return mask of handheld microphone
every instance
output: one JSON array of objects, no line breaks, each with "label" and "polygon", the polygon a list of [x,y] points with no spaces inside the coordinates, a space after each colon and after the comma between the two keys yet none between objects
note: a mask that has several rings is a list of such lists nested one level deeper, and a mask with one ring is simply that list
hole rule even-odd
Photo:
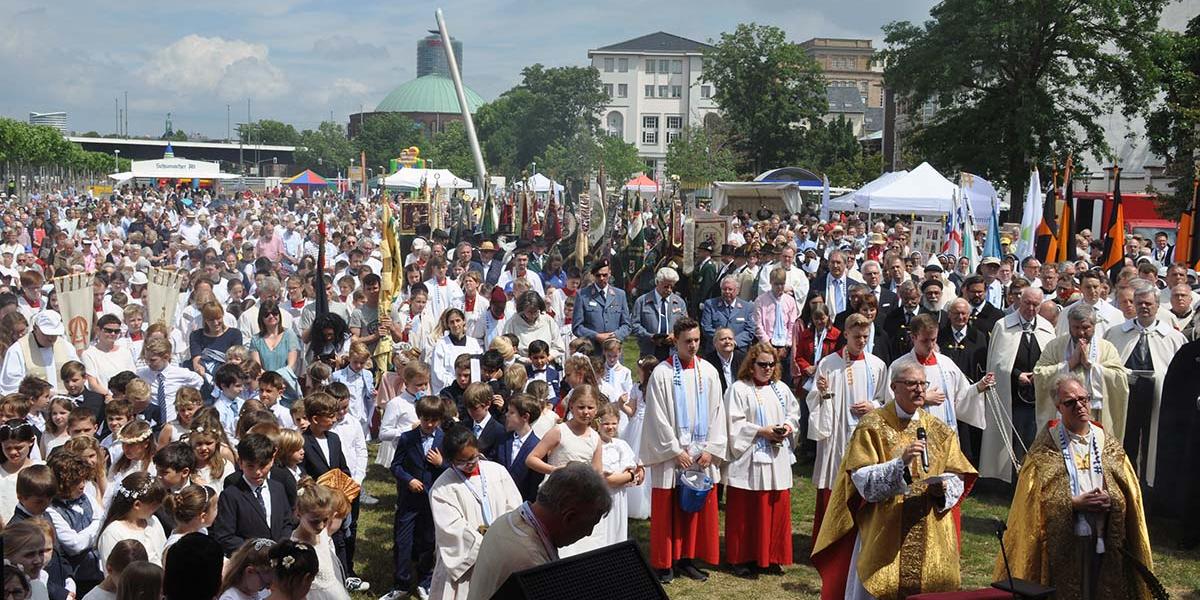
[{"label": "handheld microphone", "polygon": [[[928,454],[926,450],[921,451],[921,465],[924,471],[928,472],[929,466]],[[916,436],[918,441],[927,441],[927,433],[925,427],[918,427]]]}]

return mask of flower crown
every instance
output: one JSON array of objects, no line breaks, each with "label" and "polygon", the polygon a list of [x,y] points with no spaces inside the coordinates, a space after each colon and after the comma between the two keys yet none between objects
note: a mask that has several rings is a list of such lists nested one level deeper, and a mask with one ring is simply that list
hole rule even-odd
[{"label": "flower crown", "polygon": [[136,501],[149,492],[156,478],[150,476],[140,488],[136,489],[132,489],[125,487],[123,481],[119,486],[117,493],[132,500]]},{"label": "flower crown", "polygon": [[141,434],[134,436],[125,436],[120,433],[117,433],[116,440],[124,444],[134,444],[143,442],[149,439],[152,434],[152,429],[149,428]]}]

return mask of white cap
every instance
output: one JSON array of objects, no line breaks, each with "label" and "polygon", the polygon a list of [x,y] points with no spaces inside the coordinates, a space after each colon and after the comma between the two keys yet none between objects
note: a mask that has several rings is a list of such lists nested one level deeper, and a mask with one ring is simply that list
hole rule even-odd
[{"label": "white cap", "polygon": [[140,271],[135,271],[131,276],[129,280],[129,285],[140,285],[138,286],[148,285],[148,278],[146,274]]},{"label": "white cap", "polygon": [[46,310],[39,313],[34,317],[33,324],[42,334],[56,336],[65,334],[65,328],[61,316],[58,312],[50,310]]}]

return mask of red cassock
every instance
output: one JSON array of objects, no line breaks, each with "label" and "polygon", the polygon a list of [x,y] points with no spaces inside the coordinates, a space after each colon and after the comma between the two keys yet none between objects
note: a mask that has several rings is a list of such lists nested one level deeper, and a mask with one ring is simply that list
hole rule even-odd
[{"label": "red cassock", "polygon": [[653,488],[651,497],[650,542],[650,562],[653,569],[670,569],[674,562],[681,559],[697,559],[714,565],[719,564],[720,535],[717,496],[715,489],[709,493],[701,510],[694,513],[682,511],[676,489]]},{"label": "red cassock", "polygon": [[726,558],[728,563],[738,565],[753,562],[762,567],[773,565],[789,565],[793,563],[791,519],[790,490],[753,491],[726,486]]}]

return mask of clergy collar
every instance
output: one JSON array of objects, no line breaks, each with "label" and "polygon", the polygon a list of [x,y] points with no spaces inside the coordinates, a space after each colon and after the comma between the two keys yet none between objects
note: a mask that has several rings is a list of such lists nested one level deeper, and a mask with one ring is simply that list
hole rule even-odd
[{"label": "clergy collar", "polygon": [[917,413],[908,413],[900,406],[898,402],[894,402],[895,410],[896,414],[900,419],[905,421],[913,418]]}]

